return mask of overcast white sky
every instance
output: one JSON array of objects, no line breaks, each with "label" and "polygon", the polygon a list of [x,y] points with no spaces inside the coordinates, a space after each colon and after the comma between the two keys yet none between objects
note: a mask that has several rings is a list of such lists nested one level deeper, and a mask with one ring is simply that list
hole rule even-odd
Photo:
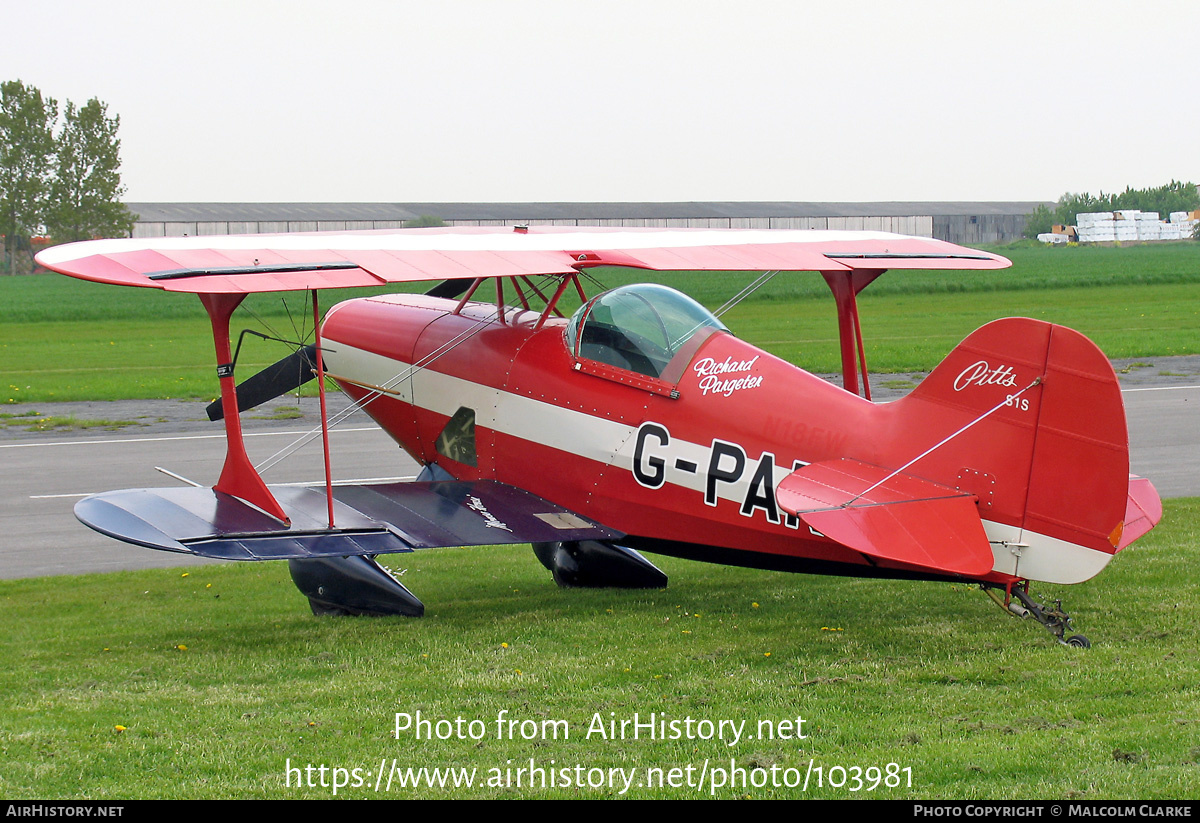
[{"label": "overcast white sky", "polygon": [[869,2],[739,2],[583,0],[335,2],[2,0],[0,80],[19,79],[62,101],[100,97],[121,120],[123,169],[128,201],[294,201],[1053,200],[1066,191],[1110,191],[1200,177],[1200,1],[1055,2]]}]

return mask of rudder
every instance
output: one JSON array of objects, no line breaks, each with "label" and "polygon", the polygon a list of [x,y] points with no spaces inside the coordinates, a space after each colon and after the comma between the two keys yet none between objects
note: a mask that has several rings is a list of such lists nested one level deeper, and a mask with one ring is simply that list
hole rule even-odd
[{"label": "rudder", "polygon": [[931,443],[971,426],[912,467],[911,472],[974,493],[996,556],[996,570],[1030,579],[1069,583],[1087,579],[1102,569],[1120,545],[1130,490],[1127,428],[1119,384],[1108,359],[1088,338],[1069,328],[1027,318],[1009,318],[989,323],[969,336],[906,398],[893,404],[898,436]]}]

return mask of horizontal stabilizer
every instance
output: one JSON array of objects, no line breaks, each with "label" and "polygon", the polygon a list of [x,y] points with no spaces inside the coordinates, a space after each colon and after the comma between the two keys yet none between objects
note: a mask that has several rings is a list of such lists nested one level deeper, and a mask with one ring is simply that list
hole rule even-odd
[{"label": "horizontal stabilizer", "polygon": [[902,473],[889,477],[891,470],[849,459],[814,463],[795,471],[780,483],[776,495],[780,508],[795,515],[824,536],[871,557],[933,569],[947,574],[982,575],[992,570],[995,561],[972,495]]},{"label": "horizontal stabilizer", "polygon": [[1151,530],[1162,518],[1162,502],[1154,486],[1148,479],[1130,474],[1126,515],[1120,538],[1116,546],[1118,550],[1123,549]]},{"label": "horizontal stabilizer", "polygon": [[273,494],[291,520],[289,527],[235,497],[206,488],[176,488],[115,491],[84,498],[75,507],[76,516],[86,525],[117,539],[150,548],[231,560],[295,559],[392,553],[424,548],[540,542],[616,539],[623,535],[522,490],[494,481],[445,481],[334,486],[334,529],[329,529],[325,487],[270,487]]}]

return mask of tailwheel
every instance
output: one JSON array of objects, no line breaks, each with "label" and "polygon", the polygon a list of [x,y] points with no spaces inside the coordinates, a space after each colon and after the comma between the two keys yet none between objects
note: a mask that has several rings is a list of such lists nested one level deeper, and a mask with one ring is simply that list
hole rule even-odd
[{"label": "tailwheel", "polygon": [[1005,596],[1002,600],[993,594],[992,587],[985,586],[990,597],[1005,609],[1018,617],[1035,619],[1042,625],[1063,645],[1080,648],[1091,648],[1091,642],[1086,636],[1079,634],[1066,635],[1071,629],[1071,618],[1063,609],[1061,599],[1054,600],[1052,605],[1043,602],[1039,603],[1030,596],[1028,580],[1005,587]]}]

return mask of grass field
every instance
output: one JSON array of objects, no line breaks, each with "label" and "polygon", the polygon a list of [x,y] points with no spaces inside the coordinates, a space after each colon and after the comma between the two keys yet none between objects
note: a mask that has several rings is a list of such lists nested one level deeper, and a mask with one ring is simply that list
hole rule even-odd
[{"label": "grass field", "polygon": [[[1070,325],[1093,338],[1111,358],[1200,353],[1200,242],[1116,248],[1049,248],[1018,245],[997,250],[1014,260],[1012,269],[980,273],[890,272],[865,291],[859,303],[872,371],[928,371],[959,341],[984,322],[1003,316],[1030,316]],[[53,275],[0,277],[0,402],[214,396],[212,337],[203,311],[194,296],[99,285]],[[822,280],[815,274],[778,275],[766,288],[728,313],[724,321],[740,336],[811,371],[840,371],[834,305]],[[290,309],[280,295],[254,295],[235,317],[235,329],[246,326],[282,337],[302,340],[311,333],[311,315],[301,295],[289,295]],[[688,292],[715,309],[753,278],[745,274],[673,273],[654,278]],[[238,363],[244,375],[286,355],[285,346],[249,338]],[[641,279],[652,273],[608,270],[593,272],[607,288]],[[329,305],[351,293],[325,293]]]},{"label": "grass field", "polygon": [[[665,591],[557,590],[527,547],[439,550],[391,558],[428,609],[423,619],[314,619],[281,563],[245,564],[0,582],[0,798],[325,798],[332,787],[300,787],[286,766],[358,769],[366,785],[339,788],[338,797],[614,797],[630,774],[632,797],[1195,799],[1200,792],[1200,499],[1167,501],[1163,523],[1090,582],[1072,587],[1035,586],[1035,594],[1061,598],[1092,649],[1062,648],[1037,624],[1018,621],[970,586],[789,575],[655,558],[672,578]],[[1006,313],[1040,317],[1080,328],[1113,356],[1143,357],[1200,352],[1200,243],[1118,248],[1006,248],[1014,269],[977,275],[889,273],[864,294],[861,305],[872,368],[881,371],[927,369],[972,328]],[[196,299],[40,277],[0,279],[1,401],[118,397],[209,396],[215,389],[209,329]],[[833,307],[816,276],[777,278],[766,293],[736,308],[726,319],[744,337],[813,370],[836,371]],[[607,739],[594,732],[595,721],[632,720],[745,721],[741,739]],[[473,788],[373,788],[381,764],[400,768],[475,769]],[[482,738],[421,739],[395,730],[396,712],[431,720],[479,722]],[[514,787],[515,770],[531,764],[587,780],[603,769],[605,787]],[[668,279],[716,307],[743,277],[676,275]],[[253,312],[278,332],[294,328],[276,299],[261,298]],[[496,721],[502,714],[536,733],[496,738]],[[242,367],[275,360],[281,351],[255,342]],[[733,767],[750,783],[713,787],[713,778]],[[771,775],[786,783],[809,778],[809,789],[752,784]],[[763,739],[767,725],[787,738]]]},{"label": "grass field", "polygon": [[[367,769],[371,786],[339,790],[339,796],[378,797],[372,785],[381,760],[402,767],[475,768],[482,781],[490,769],[521,765],[626,769],[715,767],[807,772],[809,766],[911,768],[912,787],[840,788],[633,788],[632,797],[665,797],[1142,798],[1200,797],[1200,598],[1194,570],[1200,559],[1200,500],[1168,501],[1164,524],[1086,585],[1042,588],[1041,594],[1061,597],[1095,645],[1088,651],[1059,646],[1040,626],[1008,616],[979,591],[960,585],[828,578],[763,572],[661,558],[673,582],[666,591],[558,590],[525,547],[433,551],[391,558],[429,608],[422,620],[312,618],[281,564],[246,564],[0,583],[0,796],[8,798],[329,797],[332,789],[287,786],[286,762]],[[614,740],[586,734],[594,719],[632,719],[634,712],[681,720],[746,720],[750,734],[764,721],[804,720],[804,740]],[[395,730],[395,712],[486,723],[484,739],[419,740]],[[545,788],[400,789],[394,784],[389,797],[607,797],[617,790]],[[567,721],[569,739],[495,739],[495,720],[505,709],[515,721]]]}]

